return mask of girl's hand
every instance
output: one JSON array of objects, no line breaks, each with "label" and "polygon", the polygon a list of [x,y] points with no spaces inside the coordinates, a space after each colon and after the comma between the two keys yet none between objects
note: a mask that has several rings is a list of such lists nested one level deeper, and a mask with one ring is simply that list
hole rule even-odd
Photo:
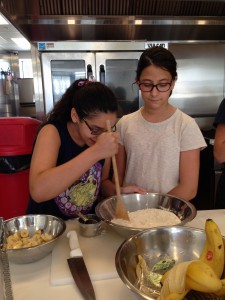
[{"label": "girl's hand", "polygon": [[123,194],[127,194],[136,193],[143,194],[143,195],[147,193],[147,190],[141,187],[134,185],[130,186],[127,186],[121,187],[121,193]]},{"label": "girl's hand", "polygon": [[101,159],[106,158],[112,157],[112,156],[117,154],[118,150],[118,133],[114,132],[105,132],[98,136],[98,137],[96,142],[94,146],[97,150],[101,157]]}]

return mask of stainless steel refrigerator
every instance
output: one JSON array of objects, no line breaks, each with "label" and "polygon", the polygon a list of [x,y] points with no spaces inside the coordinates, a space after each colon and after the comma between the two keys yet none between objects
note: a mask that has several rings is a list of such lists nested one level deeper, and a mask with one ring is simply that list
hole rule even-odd
[{"label": "stainless steel refrigerator", "polygon": [[111,48],[107,48],[107,50],[99,51],[101,45],[95,44],[93,51],[82,51],[82,46],[79,51],[69,51],[64,44],[64,50],[59,52],[41,52],[41,61],[43,82],[44,102],[44,107],[45,113],[49,112],[53,106],[60,98],[69,86],[76,80],[82,78],[88,78],[92,80],[100,81],[110,87],[115,94],[118,100],[120,110],[119,113],[119,117],[123,115],[137,110],[140,106],[138,85],[134,84],[135,80],[137,63],[142,51],[125,51],[117,50],[116,45]]}]

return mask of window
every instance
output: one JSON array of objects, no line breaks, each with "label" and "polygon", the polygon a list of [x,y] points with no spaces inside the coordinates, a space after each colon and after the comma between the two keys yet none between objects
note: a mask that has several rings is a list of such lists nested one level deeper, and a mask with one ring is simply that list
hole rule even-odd
[{"label": "window", "polygon": [[20,78],[33,78],[33,74],[32,61],[31,59],[19,59],[19,68]]}]

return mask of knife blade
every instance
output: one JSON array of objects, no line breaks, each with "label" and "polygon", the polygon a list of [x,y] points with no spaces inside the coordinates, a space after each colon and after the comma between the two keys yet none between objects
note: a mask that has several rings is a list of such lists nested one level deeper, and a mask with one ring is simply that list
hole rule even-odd
[{"label": "knife blade", "polygon": [[68,264],[70,269],[70,271],[77,286],[80,292],[85,300],[96,300],[94,289],[88,271],[86,267],[80,247],[76,231],[72,230],[67,233],[67,237],[69,238],[69,243],[71,251],[70,252],[70,258],[67,259]]}]

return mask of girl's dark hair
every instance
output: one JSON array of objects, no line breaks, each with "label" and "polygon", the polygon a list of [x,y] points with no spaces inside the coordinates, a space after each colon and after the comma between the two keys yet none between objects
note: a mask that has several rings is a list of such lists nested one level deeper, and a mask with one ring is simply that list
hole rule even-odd
[{"label": "girl's dark hair", "polygon": [[58,120],[67,122],[71,120],[71,109],[75,108],[78,115],[80,119],[82,119],[96,114],[102,112],[106,113],[111,112],[118,112],[118,106],[116,98],[110,88],[103,84],[99,82],[93,82],[86,79],[80,79],[73,82],[53,108],[48,114],[46,123],[50,123],[52,121]]},{"label": "girl's dark hair", "polygon": [[177,77],[177,63],[174,56],[173,55],[168,49],[164,48],[161,46],[155,46],[145,50],[140,57],[137,68],[136,73],[136,80],[137,82],[140,78],[142,71],[147,67],[151,65],[154,65],[163,69],[167,71],[171,74],[173,80]]}]

